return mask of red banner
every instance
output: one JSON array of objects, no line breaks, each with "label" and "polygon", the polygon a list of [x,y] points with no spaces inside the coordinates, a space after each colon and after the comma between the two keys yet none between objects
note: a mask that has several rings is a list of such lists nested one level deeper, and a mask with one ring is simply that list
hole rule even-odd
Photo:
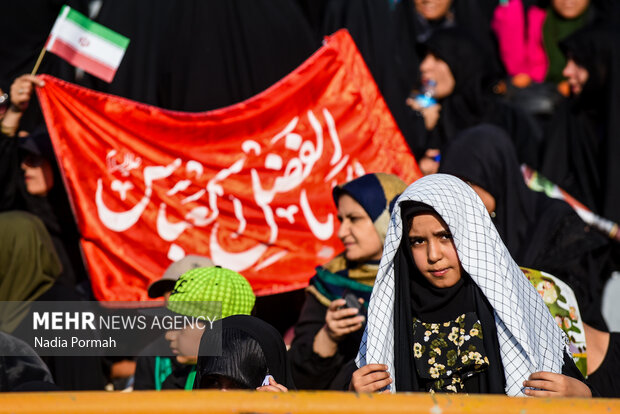
[{"label": "red banner", "polygon": [[337,237],[337,218],[330,192],[333,186],[369,172],[393,172],[409,183],[422,175],[348,32],[340,30],[296,70],[259,95],[236,105],[200,114],[170,111],[89,90],[42,74],[47,85],[37,91],[77,219],[94,292],[98,300],[145,300],[147,284],[160,276],[171,262],[191,253],[211,257],[215,263],[238,271],[248,278],[258,295],[287,291],[307,285],[316,265],[325,263],[343,249]]}]

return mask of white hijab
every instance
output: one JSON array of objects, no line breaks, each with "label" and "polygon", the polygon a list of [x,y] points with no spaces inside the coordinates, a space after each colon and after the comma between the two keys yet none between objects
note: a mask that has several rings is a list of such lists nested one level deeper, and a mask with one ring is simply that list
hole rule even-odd
[{"label": "white hijab", "polygon": [[394,381],[391,385],[392,393],[399,389],[395,381],[394,358],[394,256],[401,242],[403,227],[400,205],[404,201],[418,201],[433,207],[450,228],[461,265],[480,288],[493,308],[501,357],[506,381],[506,394],[511,396],[524,395],[523,381],[536,371],[561,372],[567,344],[565,336],[554,320],[539,294],[526,278],[505,247],[482,202],[472,188],[456,177],[443,174],[434,174],[422,178],[410,185],[398,199],[392,214],[378,273],[369,304],[368,320],[356,361],[358,368],[371,363],[386,364],[391,377]]}]

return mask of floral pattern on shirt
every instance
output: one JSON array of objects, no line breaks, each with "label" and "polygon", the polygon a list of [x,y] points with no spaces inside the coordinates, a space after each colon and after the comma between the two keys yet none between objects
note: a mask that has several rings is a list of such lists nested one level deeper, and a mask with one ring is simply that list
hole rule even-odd
[{"label": "floral pattern on shirt", "polygon": [[489,364],[483,344],[483,336],[481,324],[474,312],[459,315],[455,320],[442,323],[425,323],[414,318],[413,325],[413,349],[416,368],[419,376],[428,391],[451,392],[462,392],[464,388],[464,380],[487,369]]},{"label": "floral pattern on shirt", "polygon": [[585,332],[577,300],[573,291],[567,284],[553,275],[537,270],[521,267],[525,275],[542,297],[557,324],[565,333],[569,341],[569,347],[576,365],[582,374],[587,378],[587,353]]}]

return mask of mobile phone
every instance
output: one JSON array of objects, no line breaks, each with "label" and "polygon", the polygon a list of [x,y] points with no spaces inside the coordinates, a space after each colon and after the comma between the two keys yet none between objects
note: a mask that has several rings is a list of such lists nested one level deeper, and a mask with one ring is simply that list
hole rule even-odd
[{"label": "mobile phone", "polygon": [[358,310],[358,315],[365,316],[366,318],[367,311],[363,304],[359,302],[359,298],[353,293],[349,291],[344,291],[343,297],[346,303],[345,308],[354,308]]}]

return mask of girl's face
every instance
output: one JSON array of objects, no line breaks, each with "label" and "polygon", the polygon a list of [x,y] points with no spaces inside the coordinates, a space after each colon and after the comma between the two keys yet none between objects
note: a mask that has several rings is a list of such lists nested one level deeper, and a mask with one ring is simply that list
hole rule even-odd
[{"label": "girl's face", "polygon": [[435,81],[436,84],[434,97],[437,99],[442,99],[452,94],[455,88],[455,79],[447,63],[429,52],[420,65],[421,78],[423,83],[430,81]]},{"label": "girl's face", "polygon": [[574,95],[578,95],[582,92],[583,88],[587,81],[589,77],[589,73],[587,69],[582,66],[578,64],[572,59],[568,59],[567,63],[562,73],[566,77],[572,93]]},{"label": "girl's face", "polygon": [[432,285],[438,288],[447,288],[455,285],[461,278],[461,266],[451,234],[447,226],[439,216],[431,213],[423,213],[413,217],[409,236],[413,258],[416,266],[427,281]]},{"label": "girl's face", "polygon": [[554,10],[561,16],[566,19],[573,19],[583,14],[587,7],[589,6],[590,0],[552,0],[551,4]]},{"label": "girl's face", "polygon": [[338,200],[338,218],[340,222],[340,226],[338,232],[338,236],[344,245],[346,259],[355,262],[365,262],[371,260],[379,260],[381,257],[383,244],[374,226],[373,222],[364,209],[360,204],[347,194],[342,194]]}]

